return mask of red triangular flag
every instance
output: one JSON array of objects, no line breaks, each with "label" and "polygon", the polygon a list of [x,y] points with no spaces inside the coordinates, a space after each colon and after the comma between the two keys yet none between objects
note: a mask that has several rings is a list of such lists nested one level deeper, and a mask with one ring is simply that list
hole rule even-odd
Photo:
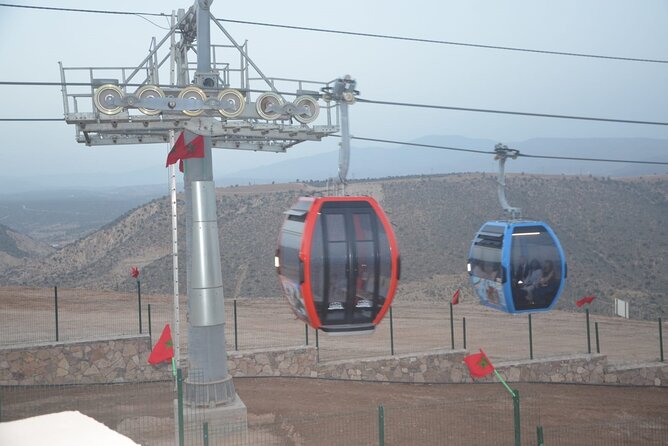
[{"label": "red triangular flag", "polygon": [[459,303],[460,293],[460,289],[457,289],[455,293],[453,294],[451,302],[453,306]]},{"label": "red triangular flag", "polygon": [[581,307],[586,304],[589,304],[597,297],[593,296],[586,296],[576,301],[576,305],[577,307]]},{"label": "red triangular flag", "polygon": [[481,349],[480,353],[469,355],[464,358],[464,361],[468,367],[470,373],[473,378],[481,378],[486,376],[494,372],[494,368],[493,366],[482,350]]},{"label": "red triangular flag", "polygon": [[169,324],[166,325],[158,341],[154,347],[148,359],[149,363],[154,365],[162,362],[170,360],[174,355],[173,348],[173,343]]},{"label": "red triangular flag", "polygon": [[183,131],[177,139],[173,147],[169,153],[166,162],[166,167],[184,159],[193,158],[204,158],[204,138],[201,134],[197,136],[189,142],[186,143],[185,138],[185,131]]}]

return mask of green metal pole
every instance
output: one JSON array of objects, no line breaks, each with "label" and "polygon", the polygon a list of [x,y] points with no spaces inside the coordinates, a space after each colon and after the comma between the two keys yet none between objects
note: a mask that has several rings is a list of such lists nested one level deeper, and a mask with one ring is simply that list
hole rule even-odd
[{"label": "green metal pole", "polygon": [[520,409],[520,402],[519,391],[516,389],[514,389],[513,396],[514,421],[515,446],[521,446],[521,430]]},{"label": "green metal pole", "polygon": [[60,341],[59,340],[59,325],[58,304],[58,290],[56,285],[54,288],[54,293],[55,315],[55,332],[56,342]]},{"label": "green metal pole", "polygon": [[537,446],[543,446],[545,445],[544,441],[543,428],[542,426],[537,426]]},{"label": "green metal pole", "polygon": [[149,302],[148,307],[148,328],[150,344],[152,345],[152,328],[151,309],[151,305]]},{"label": "green metal pole", "polygon": [[384,421],[384,408],[381,404],[381,406],[378,406],[378,426],[379,442],[379,446],[384,446],[385,442]]},{"label": "green metal pole", "polygon": [[208,422],[204,422],[203,425],[203,446],[209,446],[209,437]]},{"label": "green metal pole", "polygon": [[141,298],[141,291],[140,282],[141,281],[137,280],[137,285],[138,305],[138,310],[139,330],[139,334],[142,334],[142,319]]},{"label": "green metal pole", "polygon": [[590,325],[589,310],[588,308],[584,311],[586,311],[586,321],[587,337],[587,341],[588,353],[591,354],[591,340]]},{"label": "green metal pole", "polygon": [[234,317],[234,331],[235,347],[235,351],[238,351],[238,340],[237,311],[237,301],[235,298],[234,301],[233,311]]},{"label": "green metal pole", "polygon": [[316,346],[317,362],[319,362],[319,342],[318,331],[316,328],[315,332]]},{"label": "green metal pole", "polygon": [[178,367],[177,372],[177,408],[178,426],[179,446],[185,446],[184,419],[184,409],[183,388],[183,384],[182,369]]},{"label": "green metal pole", "polygon": [[598,322],[595,322],[595,334],[596,346],[596,350],[597,354],[600,354],[600,344],[599,335]]},{"label": "green metal pole", "polygon": [[463,347],[464,351],[467,347],[466,332],[466,318],[464,317],[462,318],[463,330]]},{"label": "green metal pole", "polygon": [[391,305],[389,309],[390,323],[390,334],[391,352],[392,357],[394,354],[394,345],[393,326],[393,316],[392,307]]},{"label": "green metal pole", "polygon": [[663,329],[662,323],[662,319],[660,318],[658,319],[659,323],[659,334],[660,354],[660,361],[664,363],[664,353],[663,342],[662,327]]},{"label": "green metal pole", "polygon": [[451,349],[453,350],[455,349],[454,332],[453,310],[453,306],[452,303],[449,303],[450,317],[450,321],[451,341]]},{"label": "green metal pole", "polygon": [[308,328],[308,324],[304,324],[305,328],[305,341],[307,347],[309,345]]},{"label": "green metal pole", "polygon": [[530,359],[533,360],[534,359],[533,352],[532,330],[532,316],[529,312],[528,316],[529,330],[529,343],[530,355]]}]

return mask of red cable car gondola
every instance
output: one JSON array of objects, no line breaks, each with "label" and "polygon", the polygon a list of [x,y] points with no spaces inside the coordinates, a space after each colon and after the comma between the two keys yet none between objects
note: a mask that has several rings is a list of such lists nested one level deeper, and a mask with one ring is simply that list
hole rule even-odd
[{"label": "red cable car gondola", "polygon": [[390,306],[398,283],[400,271],[400,259],[395,237],[387,217],[376,201],[370,197],[334,197],[302,197],[288,210],[281,232],[275,263],[286,298],[297,316],[314,328],[331,333],[345,333],[371,331],[380,322]]}]

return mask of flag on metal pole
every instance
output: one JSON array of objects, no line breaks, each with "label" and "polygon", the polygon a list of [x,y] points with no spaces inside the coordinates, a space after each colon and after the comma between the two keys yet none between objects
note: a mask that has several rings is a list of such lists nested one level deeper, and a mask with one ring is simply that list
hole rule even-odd
[{"label": "flag on metal pole", "polygon": [[201,135],[196,136],[187,143],[185,138],[186,130],[180,133],[173,147],[168,154],[166,162],[166,167],[179,161],[179,168],[182,173],[183,171],[183,160],[190,158],[204,158],[204,137]]},{"label": "flag on metal pole", "polygon": [[457,289],[453,295],[451,301],[452,305],[455,305],[459,303],[460,299],[460,289]]},{"label": "flag on metal pole", "polygon": [[174,355],[173,347],[173,343],[171,335],[171,330],[169,324],[166,324],[159,339],[148,358],[148,362],[153,365],[172,359]]},{"label": "flag on metal pole", "polygon": [[594,296],[586,296],[576,301],[576,305],[577,307],[581,307],[585,305],[586,304],[591,304],[592,302],[596,297]]},{"label": "flag on metal pole", "polygon": [[472,378],[482,378],[494,373],[511,395],[511,396],[515,397],[515,393],[498,372],[482,349],[477,353],[469,355],[464,358],[464,362],[469,369]]}]

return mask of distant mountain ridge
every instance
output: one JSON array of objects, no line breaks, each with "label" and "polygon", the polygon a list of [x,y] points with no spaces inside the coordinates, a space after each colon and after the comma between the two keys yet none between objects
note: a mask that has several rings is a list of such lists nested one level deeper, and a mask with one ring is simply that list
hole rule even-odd
[{"label": "distant mountain ridge", "polygon": [[[566,252],[569,269],[568,284],[559,308],[572,308],[575,300],[585,295],[597,294],[600,311],[611,313],[613,298],[629,300],[633,317],[655,317],[665,315],[668,310],[665,293],[668,288],[668,226],[668,176],[620,179],[585,176],[510,174],[507,179],[508,199],[512,205],[523,208],[525,217],[547,221],[558,235]],[[446,299],[456,288],[462,288],[464,298],[472,299],[465,267],[469,245],[474,234],[483,222],[503,217],[496,196],[496,176],[483,173],[468,173],[351,182],[347,193],[374,196],[384,208],[394,226],[402,257],[402,278],[397,299]],[[0,285],[59,286],[133,291],[134,282],[129,273],[131,266],[138,266],[142,273],[142,292],[170,294],[172,290],[172,266],[169,198],[164,196],[132,210],[93,233],[51,254],[23,261],[20,266],[1,264]],[[284,212],[301,195],[324,193],[323,189],[304,184],[278,184],[263,186],[221,188],[217,190],[217,201],[225,298],[279,296],[281,292],[273,265],[273,257]],[[185,284],[185,234],[179,234],[181,283]],[[183,203],[179,201],[179,226],[183,232]]]},{"label": "distant mountain ridge", "polygon": [[[412,143],[435,147],[419,147],[396,144],[386,144],[381,147],[369,147],[367,142],[353,140],[352,144],[349,177],[355,179],[416,175],[428,175],[478,171],[495,172],[498,168],[491,154],[479,154],[457,149],[493,152],[498,141],[450,136],[435,135],[415,139]],[[583,139],[538,138],[525,141],[505,144],[527,155],[668,162],[668,140],[643,138],[591,138]],[[614,176],[633,176],[668,173],[668,166],[620,163],[607,163],[519,157],[506,165],[507,171],[543,174],[552,174]],[[318,180],[337,177],[338,151],[327,153],[245,170],[230,174],[227,180],[238,179],[238,184],[244,184],[251,179],[257,183]]]},{"label": "distant mountain ridge", "polygon": [[[497,170],[491,155],[473,153],[462,151],[352,140],[349,177],[358,179],[427,174],[426,175],[481,171],[492,172]],[[450,148],[493,152],[495,143],[503,143],[528,155],[651,161],[668,162],[668,139],[634,138],[536,138],[523,141],[499,141],[450,135],[428,135],[407,142]],[[54,190],[68,188],[88,189],[133,186],[150,187],[166,192],[166,172],[160,159],[154,166],[125,171],[119,169],[101,172],[33,177],[6,175],[0,176],[0,192],[7,193]],[[323,180],[337,176],[338,151],[334,150],[323,154],[285,160],[277,153],[277,163],[236,171],[216,172],[215,182],[219,186],[293,182],[297,180]],[[521,157],[506,166],[508,171],[542,174],[592,175],[607,176],[636,176],[668,172],[666,166],[620,163],[600,163]]]}]

